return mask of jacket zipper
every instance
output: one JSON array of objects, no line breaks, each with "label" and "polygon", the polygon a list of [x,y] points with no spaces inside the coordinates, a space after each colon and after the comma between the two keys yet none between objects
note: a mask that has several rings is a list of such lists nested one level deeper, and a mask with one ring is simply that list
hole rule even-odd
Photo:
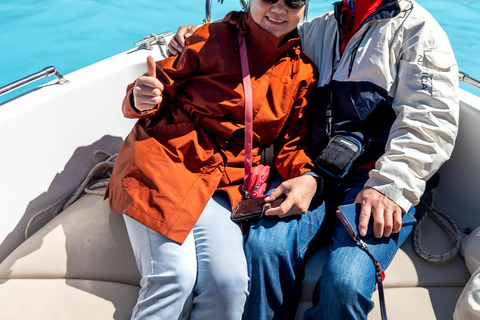
[{"label": "jacket zipper", "polygon": [[354,25],[355,16],[355,12],[352,12],[352,17],[350,22],[349,29],[352,30]]},{"label": "jacket zipper", "polygon": [[[350,77],[352,71],[353,65],[358,49],[363,41],[365,37],[366,34],[370,28],[370,26],[363,34],[358,44],[354,49],[352,53],[352,57],[351,57],[348,71],[347,78],[351,78]],[[380,12],[382,11],[380,10],[376,10],[368,16],[363,23],[358,29],[356,33],[361,29],[364,25],[369,23],[368,19],[374,16]],[[353,28],[355,14],[353,11],[353,14],[350,25],[350,30],[354,29]]]},{"label": "jacket zipper", "polygon": [[351,73],[353,68],[353,64],[357,53],[360,46],[364,39],[366,35],[366,34],[370,28],[370,26],[363,34],[358,44],[354,49],[351,55],[350,61],[347,78],[350,78]]},{"label": "jacket zipper", "polygon": [[[353,66],[354,61],[359,47],[363,41],[365,37],[366,34],[370,28],[370,26],[363,34],[361,39],[360,41],[354,50],[353,50],[349,65],[348,73],[346,78],[350,78]],[[366,24],[370,22],[369,18],[376,15],[382,11],[377,9],[373,13],[369,15],[358,29],[356,33]],[[354,20],[355,16],[355,12],[353,12],[352,18],[350,22],[350,30],[354,29],[353,28]]]}]

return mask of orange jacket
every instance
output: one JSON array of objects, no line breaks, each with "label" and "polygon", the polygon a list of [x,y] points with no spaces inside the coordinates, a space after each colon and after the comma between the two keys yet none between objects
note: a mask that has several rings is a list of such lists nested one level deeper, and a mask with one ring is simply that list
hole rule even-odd
[{"label": "orange jacket", "polygon": [[244,31],[247,41],[248,57],[252,80],[254,127],[253,164],[257,165],[261,161],[260,150],[273,144],[276,151],[275,167],[285,180],[299,176],[313,168],[310,158],[305,154],[306,143],[303,139],[307,130],[307,97],[316,86],[317,71],[314,65],[300,50],[300,41],[296,30],[287,35],[288,41],[277,50],[275,37],[262,29],[253,21],[248,13],[231,12],[220,22],[204,25],[188,39],[186,47],[180,55],[157,62],[156,76],[165,86],[162,103],[146,113],[138,113],[132,106],[130,100],[133,84],[129,84],[123,104],[123,112],[126,117],[140,118],[120,149],[106,193],[112,211],[130,216],[174,241],[182,243],[195,224],[211,196],[218,190],[227,191],[232,205],[242,198],[241,188],[244,172],[244,95],[237,36]]}]

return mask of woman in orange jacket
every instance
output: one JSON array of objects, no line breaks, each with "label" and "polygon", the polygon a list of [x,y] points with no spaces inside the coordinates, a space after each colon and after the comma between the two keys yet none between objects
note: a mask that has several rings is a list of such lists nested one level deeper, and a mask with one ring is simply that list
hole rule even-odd
[{"label": "woman in orange jacket", "polygon": [[120,149],[106,194],[112,210],[123,215],[142,277],[139,297],[131,319],[180,319],[190,310],[190,319],[240,319],[248,290],[248,279],[240,227],[230,220],[231,207],[243,197],[244,159],[245,98],[239,49],[239,36],[245,35],[253,96],[253,165],[259,165],[263,148],[275,145],[275,168],[285,181],[280,190],[288,196],[280,207],[275,209],[277,213],[305,212],[316,190],[316,180],[310,173],[313,167],[305,151],[307,98],[316,86],[317,72],[314,65],[300,50],[300,42],[296,27],[303,13],[305,0],[252,0],[249,12],[231,12],[222,21],[204,25],[190,37],[182,53],[155,63],[152,57],[147,58],[147,73],[128,86],[122,109],[126,117],[140,118]]}]

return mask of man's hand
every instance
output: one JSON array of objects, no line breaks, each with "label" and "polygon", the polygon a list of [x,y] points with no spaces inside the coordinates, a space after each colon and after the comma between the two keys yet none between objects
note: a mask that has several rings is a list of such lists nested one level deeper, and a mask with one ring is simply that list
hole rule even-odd
[{"label": "man's hand", "polygon": [[358,229],[361,236],[365,236],[370,218],[372,215],[374,222],[374,236],[379,239],[383,236],[387,237],[391,235],[391,233],[398,233],[402,226],[402,211],[401,207],[384,195],[370,187],[366,187],[356,196],[355,203],[361,203],[361,210]]},{"label": "man's hand", "polygon": [[196,25],[186,25],[179,27],[175,35],[170,42],[167,47],[167,51],[170,57],[171,56],[176,55],[182,52],[184,47],[185,47],[185,39],[192,35],[199,27]]},{"label": "man's hand", "polygon": [[272,192],[264,201],[268,202],[272,201],[284,194],[287,196],[284,202],[278,207],[270,209],[265,212],[265,215],[269,216],[276,215],[282,218],[293,215],[306,213],[309,207],[311,201],[316,192],[317,184],[316,178],[310,175],[305,175],[285,181]]},{"label": "man's hand", "polygon": [[135,108],[141,111],[144,111],[152,109],[157,105],[163,101],[162,92],[164,88],[163,84],[156,78],[156,64],[154,58],[151,56],[147,56],[147,73],[137,79],[133,90],[134,98]]}]

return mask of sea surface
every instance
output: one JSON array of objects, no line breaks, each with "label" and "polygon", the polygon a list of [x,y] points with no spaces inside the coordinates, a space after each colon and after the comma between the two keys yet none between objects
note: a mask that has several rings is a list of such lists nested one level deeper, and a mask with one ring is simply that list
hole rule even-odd
[{"label": "sea surface", "polygon": [[[62,74],[66,74],[132,48],[134,43],[153,33],[175,31],[181,24],[200,24],[205,18],[205,2],[201,0],[152,1],[140,0],[131,1],[115,0],[0,0],[0,87],[52,65]],[[429,11],[445,30],[450,39],[460,70],[480,80],[480,0],[418,0],[417,2]],[[212,0],[212,20],[220,19],[230,10],[240,10],[239,0],[224,0],[223,4]],[[312,18],[333,9],[332,1],[310,0],[308,18]],[[8,94],[0,97],[1,102],[38,85],[55,79],[50,77]],[[461,83],[462,88],[480,96],[480,90]]]}]

